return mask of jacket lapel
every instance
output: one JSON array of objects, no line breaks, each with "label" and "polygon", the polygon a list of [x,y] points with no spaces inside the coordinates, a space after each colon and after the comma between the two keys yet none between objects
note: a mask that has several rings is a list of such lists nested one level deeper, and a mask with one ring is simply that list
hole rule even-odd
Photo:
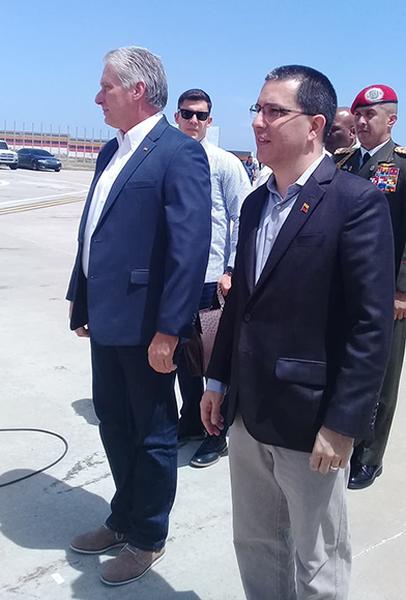
[{"label": "jacket lapel", "polygon": [[255,296],[261,289],[299,232],[305,224],[311,217],[315,209],[325,194],[326,186],[338,172],[334,163],[330,158],[326,157],[321,163],[305,184],[299,194],[290,213],[277,236],[273,247],[253,292]]},{"label": "jacket lapel", "polygon": [[134,172],[142,163],[147,156],[152,152],[156,145],[157,141],[164,131],[169,125],[164,115],[151,131],[143,140],[134,153],[122,169],[114,182],[108,195],[97,225],[96,230],[100,227],[101,223],[112,206],[128,180]]},{"label": "jacket lapel", "polygon": [[79,240],[83,240],[84,232],[87,220],[89,210],[93,196],[95,188],[99,180],[102,173],[118,149],[118,143],[116,137],[115,139],[110,140],[103,149],[101,154],[99,164],[91,183],[82,215],[79,231]]},{"label": "jacket lapel", "polygon": [[248,233],[244,248],[244,261],[245,273],[250,295],[253,292],[255,284],[256,243],[256,240],[258,228],[263,208],[265,203],[268,199],[269,193],[267,186],[263,184],[251,197],[252,206],[249,213],[250,219],[248,226]]}]

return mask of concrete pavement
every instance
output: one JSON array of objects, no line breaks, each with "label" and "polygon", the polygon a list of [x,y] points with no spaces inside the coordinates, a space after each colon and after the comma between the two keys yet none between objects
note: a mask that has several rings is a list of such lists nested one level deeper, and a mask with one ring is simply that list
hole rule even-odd
[{"label": "concrete pavement", "polygon": [[[68,453],[61,462],[45,472],[13,485],[0,488],[0,598],[4,599],[83,600],[137,599],[144,600],[243,600],[243,594],[232,546],[230,498],[227,457],[210,469],[196,470],[186,466],[197,444],[184,447],[179,454],[179,481],[177,497],[172,515],[166,558],[139,582],[116,589],[106,587],[98,581],[98,566],[106,557],[81,556],[68,550],[69,540],[77,533],[99,525],[105,518],[113,488],[109,470],[100,442],[91,400],[88,342],[69,333],[67,325],[67,304],[64,297],[75,250],[76,231],[82,207],[80,203],[0,216],[0,315],[2,392],[1,427],[49,429],[65,437],[69,445]],[[406,383],[403,379],[397,413],[383,474],[369,490],[348,493],[353,537],[354,564],[351,600],[403,600],[406,596],[406,571],[403,558],[406,552],[406,490],[404,465],[406,454]],[[64,449],[58,438],[35,432],[0,432],[0,484],[43,467],[57,458]]]}]

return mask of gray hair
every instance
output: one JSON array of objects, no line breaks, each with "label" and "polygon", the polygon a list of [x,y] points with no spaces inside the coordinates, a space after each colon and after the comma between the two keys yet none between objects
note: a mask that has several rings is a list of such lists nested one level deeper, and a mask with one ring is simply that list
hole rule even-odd
[{"label": "gray hair", "polygon": [[122,47],[107,53],[104,60],[113,67],[124,87],[129,88],[141,81],[145,83],[146,87],[146,98],[150,104],[162,111],[166,105],[168,97],[168,92],[166,76],[163,65],[160,58],[145,48],[133,46],[128,47]]}]

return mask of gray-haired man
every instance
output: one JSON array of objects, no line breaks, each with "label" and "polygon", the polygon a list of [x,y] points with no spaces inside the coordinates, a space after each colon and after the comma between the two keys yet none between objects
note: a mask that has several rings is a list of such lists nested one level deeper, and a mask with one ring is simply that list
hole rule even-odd
[{"label": "gray-haired man", "polygon": [[117,490],[111,503],[111,513],[104,526],[73,539],[71,549],[86,554],[99,554],[116,547],[124,547],[119,555],[102,564],[102,581],[112,586],[137,580],[164,554],[169,515],[175,495],[177,468],[177,409],[174,390],[174,353],[180,337],[186,337],[198,306],[206,269],[210,239],[210,174],[206,153],[200,144],[171,127],[161,113],[167,101],[166,77],[160,59],[146,49],[130,47],[109,52],[95,103],[101,106],[107,124],[118,129],[117,137],[107,143],[100,153],[79,229],[79,247],[67,296],[71,303],[71,328],[81,337],[90,337],[92,358],[93,400],[100,423],[100,431]]}]

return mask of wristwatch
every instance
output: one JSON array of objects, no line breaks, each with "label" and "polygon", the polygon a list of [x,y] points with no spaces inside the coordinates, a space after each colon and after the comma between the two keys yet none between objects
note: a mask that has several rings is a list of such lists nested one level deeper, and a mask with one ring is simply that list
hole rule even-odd
[{"label": "wristwatch", "polygon": [[229,275],[227,276],[232,277],[233,273],[233,267],[229,266],[227,266],[224,272],[224,274]]}]

